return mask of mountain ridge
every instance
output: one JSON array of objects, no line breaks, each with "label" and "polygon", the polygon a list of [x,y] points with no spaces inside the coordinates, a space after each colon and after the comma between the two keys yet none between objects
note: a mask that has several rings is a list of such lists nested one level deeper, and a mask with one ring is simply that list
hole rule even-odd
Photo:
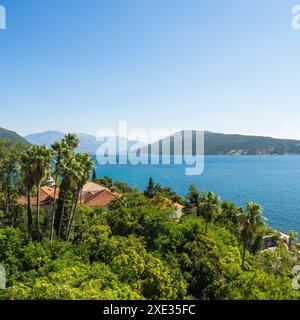
[{"label": "mountain ridge", "polygon": [[14,131],[13,131],[0,127],[0,139],[12,142],[17,143],[29,144],[29,142],[24,138],[18,134]]},{"label": "mountain ridge", "polygon": [[[47,145],[49,148],[54,143],[64,138],[65,133],[58,131],[53,130],[53,131],[49,130],[41,133],[35,133],[25,136],[25,137],[30,143],[40,145]],[[85,152],[95,154],[98,148],[102,145],[102,141],[98,141],[96,137],[92,135],[83,133],[76,133],[80,141],[80,145],[77,151],[80,152]],[[130,148],[137,141],[132,141],[128,140],[128,147]],[[121,139],[120,136],[116,138]],[[125,150],[121,150],[122,152]]]},{"label": "mountain ridge", "polygon": [[[292,139],[281,139],[264,136],[251,135],[233,134],[216,133],[209,131],[204,131],[204,155],[251,155],[300,154],[300,140]],[[192,135],[196,135],[196,130],[185,130],[174,133],[174,134],[150,144],[141,150],[142,153],[146,153],[150,148],[153,150],[159,150],[159,155],[168,154],[162,150],[162,145],[170,143],[171,144],[170,151],[170,155],[182,155],[181,146],[174,146],[172,140],[183,139],[182,134],[184,131],[184,137],[189,137],[190,140]],[[186,146],[185,153],[188,154],[196,154],[195,146],[192,146],[192,149]]]},{"label": "mountain ridge", "polygon": [[[292,139],[282,139],[265,136],[251,135],[233,134],[217,133],[209,131],[204,131],[204,155],[237,155],[282,154],[300,154],[300,140]],[[63,138],[65,134],[59,131],[52,131],[51,130],[41,133],[35,133],[24,137],[31,143],[40,145],[44,144],[50,146],[55,142]],[[96,137],[88,134],[81,133],[77,133],[81,145],[78,151],[85,152],[95,153],[98,148],[101,144],[101,142],[97,141]],[[150,146],[159,150],[162,155],[161,148],[163,141],[167,142],[170,137],[175,137],[183,132],[181,131],[177,132],[177,133],[148,145],[141,150],[146,153]],[[196,131],[190,130],[185,130],[184,132],[191,134]],[[191,150],[187,150],[187,152],[195,154],[195,149]],[[131,147],[135,141],[131,141],[127,146]],[[171,154],[177,154],[175,150],[171,148]]]}]

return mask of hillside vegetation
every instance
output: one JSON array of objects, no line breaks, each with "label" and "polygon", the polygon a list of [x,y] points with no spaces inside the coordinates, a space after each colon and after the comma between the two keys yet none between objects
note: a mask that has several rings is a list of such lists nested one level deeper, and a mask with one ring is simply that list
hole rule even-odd
[{"label": "hillside vegetation", "polygon": [[0,128],[0,140],[4,140],[12,142],[19,143],[29,144],[29,142],[15,132],[7,130],[7,129]]},{"label": "hillside vegetation", "polygon": [[[277,139],[269,137],[251,136],[232,134],[224,134],[205,131],[204,134],[204,155],[240,155],[279,154],[300,154],[300,140]],[[181,155],[181,145],[174,146],[173,141],[184,141],[185,149],[186,154],[196,153],[195,144],[192,148],[190,147],[192,139],[195,139],[195,132],[186,130],[182,135],[182,132],[178,132],[171,136],[156,142],[150,145],[153,150],[160,150],[159,154],[165,153],[162,148],[162,145],[171,145],[171,155]],[[148,153],[148,147],[142,148],[142,152]],[[200,155],[202,152],[200,149]],[[199,155],[199,150],[197,152]]]},{"label": "hillside vegetation", "polygon": [[[221,199],[211,192],[200,194],[193,184],[184,200],[170,189],[157,184],[151,178],[143,193],[120,181],[116,182],[107,177],[97,178],[90,156],[86,154],[75,154],[74,149],[78,147],[79,139],[74,135],[68,135],[52,148],[33,146],[27,150],[18,152],[7,152],[0,161],[0,265],[5,267],[7,274],[7,289],[0,291],[0,299],[42,300],[47,299],[65,300],[70,299],[201,299],[208,300],[223,299],[263,300],[300,299],[300,292],[292,288],[293,267],[300,262],[299,250],[295,234],[291,233],[287,240],[282,235],[266,226],[261,206],[250,201],[242,208]],[[119,195],[107,208],[92,208],[79,204],[81,187],[90,179],[106,186]],[[51,171],[59,187],[57,203],[52,207],[41,207],[38,200],[40,187]],[[26,207],[17,205],[17,199],[23,195],[27,201]],[[175,202],[184,206],[179,213],[174,206]],[[36,203],[31,203],[31,195],[36,196]]]},{"label": "hillside vegetation", "polygon": [[230,134],[222,134],[209,132],[205,132],[205,154],[209,155],[226,154],[245,154],[249,155],[264,154],[300,154],[300,140],[277,139],[269,137],[253,136],[238,135]]},{"label": "hillside vegetation", "polygon": [[[296,140],[278,139],[267,137],[216,133],[205,131],[204,138],[204,149],[206,155],[245,155],[268,154],[300,154],[300,141]],[[31,143],[37,145],[47,145],[49,148],[54,143],[60,140],[64,137],[63,133],[55,131],[48,131],[43,133],[37,133],[26,136],[26,139]],[[77,151],[80,152],[88,152],[94,154],[102,143],[93,136],[84,134],[77,134],[80,141],[80,145]],[[152,144],[153,150],[159,150],[159,147],[164,141],[172,141],[172,139],[167,138]],[[174,149],[172,142],[171,143],[171,154],[180,154],[180,151],[176,151],[176,146]],[[137,141],[127,141],[129,150]],[[189,138],[192,134],[192,131],[185,131],[185,136]],[[173,137],[181,137],[181,132],[180,132],[173,135]],[[195,149],[191,150],[187,149],[187,153],[195,153]],[[148,152],[148,148],[144,147],[141,152]],[[122,152],[127,150],[119,150],[117,146],[117,152]],[[116,143],[120,143],[118,139]]]}]

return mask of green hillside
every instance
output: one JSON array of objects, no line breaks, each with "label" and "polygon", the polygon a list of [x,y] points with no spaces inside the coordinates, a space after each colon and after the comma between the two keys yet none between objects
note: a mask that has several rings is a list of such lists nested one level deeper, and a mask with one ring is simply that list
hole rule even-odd
[{"label": "green hillside", "polygon": [[9,152],[12,152],[16,150],[21,150],[25,148],[31,144],[26,140],[16,133],[2,128],[0,128],[0,158],[2,157]]},{"label": "green hillside", "polygon": [[29,144],[29,142],[15,132],[7,130],[7,129],[0,128],[0,140],[5,140],[13,142],[20,143]]},{"label": "green hillside", "polygon": [[[205,155],[248,155],[271,154],[269,155],[278,154],[300,154],[300,140],[278,139],[269,137],[241,135],[235,134],[224,134],[205,131],[204,138],[204,151]],[[166,145],[171,144],[171,154],[181,154],[181,145],[179,149],[173,145],[173,141],[180,141],[183,139],[182,132],[177,132],[172,136],[156,142],[151,145],[152,150],[160,150],[160,154],[162,154],[162,144]],[[192,136],[195,136],[195,131],[184,131],[184,143],[191,141]],[[142,152],[147,152],[149,150],[149,146],[142,149]],[[187,154],[192,152],[186,146],[185,151]],[[193,155],[195,152],[195,147],[193,147]]]},{"label": "green hillside", "polygon": [[250,155],[263,154],[300,154],[300,140],[277,139],[269,137],[255,136],[251,136],[232,134],[224,134],[208,132],[205,132],[205,154],[209,155],[224,154],[246,154]]}]

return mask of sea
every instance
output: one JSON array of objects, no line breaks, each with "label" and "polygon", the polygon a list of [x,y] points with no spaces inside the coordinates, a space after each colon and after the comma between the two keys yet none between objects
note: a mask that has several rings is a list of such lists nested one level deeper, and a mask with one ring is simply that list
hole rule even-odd
[{"label": "sea", "polygon": [[186,175],[186,165],[170,164],[166,165],[162,164],[144,165],[130,165],[111,164],[101,165],[96,162],[96,168],[98,177],[109,176],[115,181],[124,181],[133,187],[137,187],[141,191],[145,189],[150,176],[153,178],[154,182],[159,183],[163,186],[171,187],[177,193],[184,197],[188,193],[189,185],[194,184],[198,187],[199,191],[211,191],[219,195],[222,200],[228,200],[236,204],[245,208],[247,202],[252,201],[260,204],[263,208],[263,212],[268,225],[280,231],[287,233],[291,230],[300,233],[300,156],[296,155],[258,155],[256,156],[205,156],[204,161],[204,169],[202,174],[198,176],[190,176]]}]

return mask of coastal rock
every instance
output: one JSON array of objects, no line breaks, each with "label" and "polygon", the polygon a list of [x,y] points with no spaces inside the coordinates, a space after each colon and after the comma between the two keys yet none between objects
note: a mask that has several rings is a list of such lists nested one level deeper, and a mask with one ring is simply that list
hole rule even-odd
[{"label": "coastal rock", "polygon": [[261,251],[263,251],[268,249],[273,248],[278,246],[279,239],[277,234],[273,234],[275,235],[265,236],[262,239],[261,247]]},{"label": "coastal rock", "polygon": [[261,247],[261,251],[271,250],[275,250],[276,248],[280,246],[280,244],[284,244],[285,245],[287,249],[291,249],[291,240],[290,236],[284,233],[276,231],[277,232],[271,235],[265,236],[262,239]]}]

